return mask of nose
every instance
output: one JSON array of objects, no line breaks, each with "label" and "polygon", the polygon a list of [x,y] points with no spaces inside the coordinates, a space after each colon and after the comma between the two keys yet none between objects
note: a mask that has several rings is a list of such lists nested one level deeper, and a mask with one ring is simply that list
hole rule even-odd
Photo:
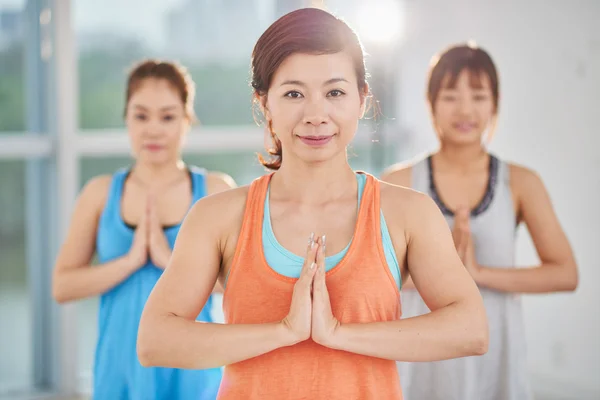
[{"label": "nose", "polygon": [[327,123],[329,113],[327,101],[320,96],[307,101],[304,110],[303,124],[310,124],[315,126],[319,126],[320,124]]},{"label": "nose", "polygon": [[156,118],[151,118],[146,125],[145,133],[148,137],[152,137],[153,138],[161,136],[163,133],[164,128],[162,125],[160,120]]},{"label": "nose", "polygon": [[459,106],[458,110],[461,115],[469,115],[472,113],[473,109],[473,104],[474,104],[470,96],[462,96],[459,100]]}]

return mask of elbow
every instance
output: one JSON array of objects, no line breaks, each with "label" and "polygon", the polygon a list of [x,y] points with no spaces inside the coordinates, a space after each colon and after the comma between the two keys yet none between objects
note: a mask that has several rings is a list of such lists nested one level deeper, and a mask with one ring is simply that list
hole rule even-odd
[{"label": "elbow", "polygon": [[156,328],[156,324],[152,323],[147,316],[142,315],[142,316],[138,330],[136,345],[137,356],[140,363],[143,367],[151,367],[166,366],[161,364],[161,350],[163,346],[161,346],[162,341],[161,341]]},{"label": "elbow", "polygon": [[149,338],[145,335],[140,332],[138,335],[136,347],[137,356],[140,363],[143,367],[151,367],[158,366],[156,362],[156,352],[157,348]]},{"label": "elbow", "polygon": [[486,312],[482,305],[482,309],[478,312],[471,313],[474,316],[478,316],[475,321],[472,319],[470,324],[469,335],[464,335],[467,340],[467,356],[479,356],[484,355],[488,352],[489,340],[489,326]]},{"label": "elbow", "polygon": [[142,340],[138,339],[136,348],[138,360],[143,367],[150,367],[157,366],[155,362],[153,362],[154,358],[154,352],[152,346]]},{"label": "elbow", "polygon": [[568,280],[567,281],[567,291],[574,291],[578,288],[579,282],[579,277],[578,270],[576,265],[572,265],[571,272]]},{"label": "elbow", "polygon": [[59,304],[64,304],[70,301],[71,299],[68,295],[68,294],[64,289],[62,285],[60,284],[59,279],[56,275],[53,279],[52,286],[52,296],[55,301]]},{"label": "elbow", "polygon": [[489,332],[487,327],[479,330],[472,336],[470,346],[470,351],[471,355],[478,356],[484,355],[488,352],[489,338]]},{"label": "elbow", "polygon": [[565,292],[573,292],[577,290],[579,283],[579,277],[577,265],[573,261],[565,264],[561,264],[562,274],[557,274],[560,280],[555,289],[556,291]]}]

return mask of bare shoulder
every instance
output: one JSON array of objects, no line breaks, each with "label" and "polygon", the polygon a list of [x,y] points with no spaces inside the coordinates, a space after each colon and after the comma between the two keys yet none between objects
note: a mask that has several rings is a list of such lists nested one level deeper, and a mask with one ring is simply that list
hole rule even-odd
[{"label": "bare shoulder", "polygon": [[386,218],[386,224],[388,220],[393,223],[396,221],[406,228],[412,220],[418,219],[422,216],[432,212],[439,212],[437,205],[430,197],[423,193],[407,187],[380,181],[381,207]]},{"label": "bare shoulder", "polygon": [[395,185],[407,187],[411,187],[411,178],[413,163],[411,162],[404,162],[396,164],[389,167],[383,172],[381,176],[381,180]]},{"label": "bare shoulder", "polygon": [[428,208],[433,206],[438,207],[429,196],[421,192],[411,188],[395,185],[395,184],[382,181],[379,181],[382,205],[384,203],[392,203],[401,209],[406,207],[404,210],[411,213],[422,208]]},{"label": "bare shoulder", "polygon": [[249,189],[249,185],[239,187],[228,190],[217,192],[209,196],[204,197],[195,202],[186,218],[200,223],[206,226],[207,221],[228,221],[242,214],[245,207]]},{"label": "bare shoulder", "polygon": [[229,175],[221,172],[216,171],[212,171],[207,173],[206,178],[207,191],[209,195],[232,189],[237,187],[237,185],[233,178]]},{"label": "bare shoulder", "polygon": [[104,207],[108,195],[112,180],[112,175],[105,174],[107,175],[101,175],[91,178],[84,186],[79,195],[78,203],[79,202],[87,207],[100,209]]},{"label": "bare shoulder", "polygon": [[544,185],[540,175],[532,169],[515,163],[508,163],[510,178],[510,184],[512,189],[517,195],[521,195],[535,191],[540,190]]},{"label": "bare shoulder", "polygon": [[508,163],[509,170],[512,181],[519,184],[526,183],[532,183],[537,181],[541,181],[541,177],[537,172],[532,169],[516,163]]}]

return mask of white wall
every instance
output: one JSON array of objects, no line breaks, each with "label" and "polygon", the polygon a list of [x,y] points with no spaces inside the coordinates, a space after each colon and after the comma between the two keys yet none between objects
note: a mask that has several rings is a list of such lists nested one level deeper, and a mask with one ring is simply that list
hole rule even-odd
[{"label": "white wall", "polygon": [[[492,149],[503,158],[531,167],[540,173],[552,197],[556,210],[575,251],[580,269],[580,286],[575,294],[528,296],[524,298],[531,371],[538,390],[558,394],[562,393],[569,399],[600,398],[600,129],[600,0],[594,0],[436,0],[418,1],[406,0],[405,39],[401,66],[400,111],[399,116],[403,126],[411,132],[412,141],[401,150],[399,160],[435,148],[437,143],[429,123],[424,98],[427,66],[432,55],[453,42],[474,39],[491,53],[499,68],[501,88],[500,121]],[[518,264],[528,265],[537,262],[536,254],[526,230],[519,231]]]}]

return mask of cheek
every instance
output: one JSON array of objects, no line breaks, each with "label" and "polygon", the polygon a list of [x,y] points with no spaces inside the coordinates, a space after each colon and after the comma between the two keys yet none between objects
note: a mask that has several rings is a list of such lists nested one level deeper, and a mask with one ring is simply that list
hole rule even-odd
[{"label": "cheek", "polygon": [[438,106],[434,114],[434,119],[437,125],[443,125],[447,124],[450,120],[449,116],[450,116],[452,112],[449,106]]},{"label": "cheek", "polygon": [[487,121],[491,119],[492,119],[494,112],[494,107],[493,103],[489,102],[491,103],[487,103],[481,104],[478,108],[481,118]]},{"label": "cheek", "polygon": [[302,115],[303,115],[301,103],[286,102],[287,104],[283,102],[273,102],[268,104],[267,103],[268,110],[268,114],[271,119],[271,125],[273,132],[280,134],[292,131],[295,126],[302,122]]},{"label": "cheek", "polygon": [[142,136],[143,128],[142,128],[140,123],[136,121],[132,121],[134,122],[128,122],[127,125],[127,129],[129,137],[133,147],[137,147],[140,146],[143,139]]},{"label": "cheek", "polygon": [[174,145],[178,145],[183,139],[183,137],[188,128],[187,124],[184,122],[173,122],[168,128],[167,133],[168,141]]}]

